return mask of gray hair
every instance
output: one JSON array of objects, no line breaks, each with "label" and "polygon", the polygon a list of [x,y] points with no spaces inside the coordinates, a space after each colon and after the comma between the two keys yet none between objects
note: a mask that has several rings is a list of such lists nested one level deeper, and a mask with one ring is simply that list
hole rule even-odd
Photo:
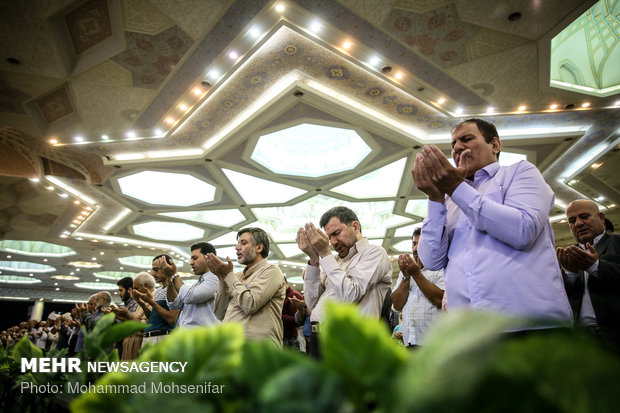
[{"label": "gray hair", "polygon": [[155,285],[155,281],[152,275],[147,272],[142,272],[138,273],[134,279],[135,280],[133,281],[138,283],[138,285],[146,287],[148,289],[153,289]]}]

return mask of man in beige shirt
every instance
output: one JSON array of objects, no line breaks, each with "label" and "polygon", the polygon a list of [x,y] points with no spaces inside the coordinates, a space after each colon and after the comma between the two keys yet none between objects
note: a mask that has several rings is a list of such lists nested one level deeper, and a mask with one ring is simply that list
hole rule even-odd
[{"label": "man in beige shirt", "polygon": [[227,263],[224,263],[211,252],[206,257],[208,266],[219,279],[219,287],[215,297],[214,311],[217,317],[224,322],[238,322],[243,325],[246,338],[251,339],[271,339],[278,347],[282,347],[283,337],[283,327],[281,315],[286,289],[283,275],[278,266],[267,262],[266,258],[269,252],[269,239],[267,233],[259,228],[244,228],[238,232],[236,251],[239,264],[243,264],[247,267],[241,272],[234,274],[232,261],[227,256]]}]

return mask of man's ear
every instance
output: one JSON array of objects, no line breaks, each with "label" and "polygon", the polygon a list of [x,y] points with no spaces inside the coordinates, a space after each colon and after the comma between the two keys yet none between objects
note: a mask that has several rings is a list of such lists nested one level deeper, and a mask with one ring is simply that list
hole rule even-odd
[{"label": "man's ear", "polygon": [[353,220],[352,225],[356,233],[361,233],[361,223],[360,225],[359,221],[354,221]]},{"label": "man's ear", "polygon": [[261,253],[263,251],[264,247],[265,246],[261,243],[260,243],[258,244],[257,244],[256,248],[258,253]]},{"label": "man's ear", "polygon": [[501,146],[502,146],[501,142],[498,137],[494,137],[492,141],[493,152],[497,157],[497,155],[501,150]]}]

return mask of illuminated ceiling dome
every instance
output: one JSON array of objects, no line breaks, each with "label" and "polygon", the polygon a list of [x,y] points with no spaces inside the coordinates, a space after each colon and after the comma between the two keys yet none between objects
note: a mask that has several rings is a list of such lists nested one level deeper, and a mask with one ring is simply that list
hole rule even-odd
[{"label": "illuminated ceiling dome", "polygon": [[0,250],[7,252],[18,253],[25,255],[32,256],[59,257],[71,256],[76,254],[73,249],[60,245],[37,241],[19,240],[2,240],[0,243]]},{"label": "illuminated ceiling dome", "polygon": [[339,128],[305,123],[296,126],[260,136],[251,156],[252,159],[274,172],[280,174],[308,177],[318,177],[349,170],[355,168],[372,150],[357,132],[351,129]]},{"label": "illuminated ceiling dome", "polygon": [[154,171],[144,171],[117,179],[121,192],[125,195],[152,205],[183,206],[189,206],[206,203],[213,201],[216,190],[214,186],[200,179],[188,174]]},{"label": "illuminated ceiling dome", "polygon": [[618,46],[620,39],[620,2],[613,0],[601,0],[552,39],[551,48],[550,80],[551,86],[580,92],[596,96],[607,96],[617,93],[620,89],[620,50]]},{"label": "illuminated ceiling dome", "polygon": [[194,226],[183,223],[179,223],[159,221],[151,221],[133,225],[133,232],[137,235],[153,239],[162,239],[174,241],[184,241],[197,239],[203,237],[204,233],[204,230]]}]

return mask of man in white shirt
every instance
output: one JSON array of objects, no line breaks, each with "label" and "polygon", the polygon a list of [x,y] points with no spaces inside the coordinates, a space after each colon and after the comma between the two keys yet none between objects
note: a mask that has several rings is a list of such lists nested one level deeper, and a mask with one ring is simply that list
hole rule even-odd
[{"label": "man in white shirt", "polygon": [[[347,207],[339,206],[326,211],[320,219],[320,226],[325,232],[318,229],[311,223],[307,223],[304,228],[298,229],[297,242],[300,249],[308,255],[309,259],[305,277],[304,290],[306,304],[312,311],[310,320],[313,325],[310,346],[310,354],[319,356],[317,336],[318,324],[323,320],[325,303],[330,300],[358,304],[362,313],[368,316],[379,318],[383,302],[391,284],[392,265],[386,252],[382,247],[370,244],[367,238],[363,237],[361,225],[355,213]],[[330,243],[338,255],[333,256],[330,249]]]},{"label": "man in white shirt", "polygon": [[412,349],[420,345],[427,331],[441,313],[444,284],[443,270],[433,271],[425,269],[419,258],[417,251],[419,241],[421,234],[421,228],[417,228],[414,232],[412,238],[412,248],[413,258],[407,254],[400,255],[398,262],[401,271],[396,285],[392,293],[392,301],[394,308],[402,313],[402,336],[404,345]]}]

